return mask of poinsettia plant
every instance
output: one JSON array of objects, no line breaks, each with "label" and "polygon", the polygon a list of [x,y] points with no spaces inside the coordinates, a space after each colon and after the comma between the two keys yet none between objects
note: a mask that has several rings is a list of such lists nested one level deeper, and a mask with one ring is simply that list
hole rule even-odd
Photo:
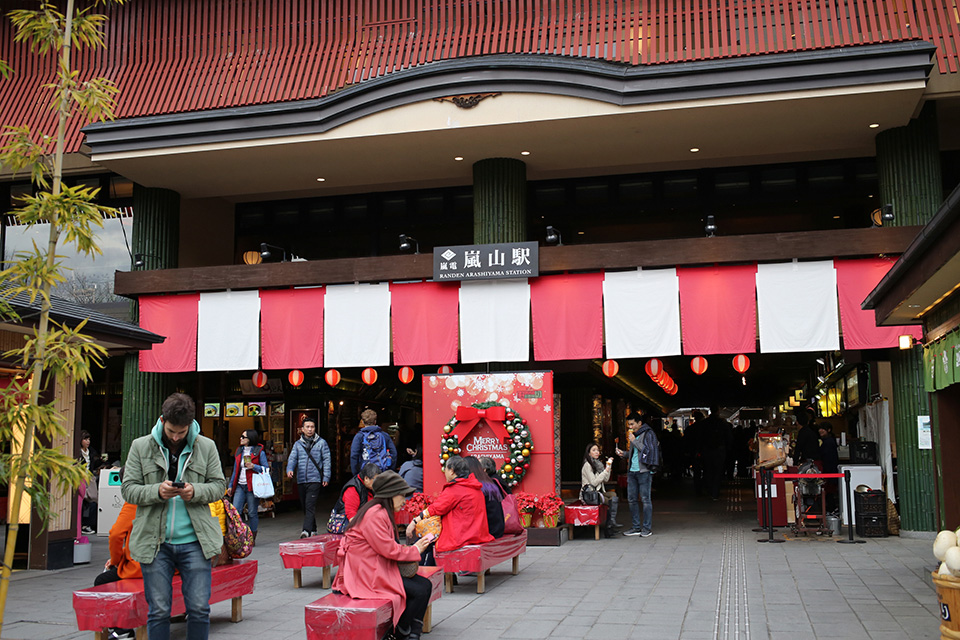
[{"label": "poinsettia plant", "polygon": [[538,503],[538,499],[536,495],[525,492],[514,492],[513,495],[518,510],[522,512],[532,512],[536,511]]},{"label": "poinsettia plant", "polygon": [[402,511],[412,516],[418,514],[428,507],[434,501],[434,497],[421,492],[414,492],[404,504]]},{"label": "poinsettia plant", "polygon": [[536,502],[536,507],[539,512],[545,515],[551,515],[559,513],[564,504],[560,497],[555,494],[545,494],[538,496]]}]

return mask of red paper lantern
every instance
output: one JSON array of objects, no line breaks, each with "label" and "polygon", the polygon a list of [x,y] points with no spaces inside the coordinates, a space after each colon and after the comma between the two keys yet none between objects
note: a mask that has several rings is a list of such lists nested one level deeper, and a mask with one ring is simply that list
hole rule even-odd
[{"label": "red paper lantern", "polygon": [[670,375],[664,372],[655,380],[660,387],[665,389],[675,383]]},{"label": "red paper lantern", "polygon": [[408,384],[414,379],[415,375],[414,371],[411,367],[405,366],[399,370],[398,375],[400,381],[404,384]]},{"label": "red paper lantern", "polygon": [[442,365],[438,370],[438,374],[449,374],[453,373],[453,369],[451,366],[447,365]]},{"label": "red paper lantern", "polygon": [[262,388],[266,386],[268,378],[266,374],[262,371],[258,371],[253,374],[252,379],[253,384],[258,388]]},{"label": "red paper lantern", "polygon": [[607,360],[603,362],[601,369],[604,375],[608,377],[612,377],[616,376],[619,370],[619,364],[614,360]]},{"label": "red paper lantern", "polygon": [[648,375],[652,378],[656,378],[663,370],[663,365],[661,361],[657,359],[649,359],[645,366],[645,370]]},{"label": "red paper lantern", "polygon": [[304,374],[301,370],[291,370],[288,375],[288,380],[291,385],[295,387],[299,387],[303,383],[305,379]]},{"label": "red paper lantern", "polygon": [[733,367],[738,373],[743,374],[749,369],[750,365],[750,359],[745,355],[741,354],[733,357]]},{"label": "red paper lantern", "polygon": [[375,369],[371,368],[367,368],[363,370],[361,377],[364,383],[368,385],[373,385],[377,380],[378,375]]},{"label": "red paper lantern", "polygon": [[339,383],[341,379],[341,375],[339,373],[336,369],[330,369],[325,373],[324,378],[327,384],[332,387],[336,387]]},{"label": "red paper lantern", "polygon": [[706,371],[708,367],[708,363],[706,358],[699,356],[692,358],[690,365],[693,372],[697,375],[702,375]]},{"label": "red paper lantern", "polygon": [[675,396],[678,391],[678,387],[675,383],[671,388],[666,390],[666,394],[673,396],[674,394]]}]

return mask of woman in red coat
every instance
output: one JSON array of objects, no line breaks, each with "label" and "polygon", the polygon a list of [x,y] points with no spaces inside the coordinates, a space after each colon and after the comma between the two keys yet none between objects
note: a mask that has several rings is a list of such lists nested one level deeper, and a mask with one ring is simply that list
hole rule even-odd
[{"label": "woman in red coat", "polygon": [[406,640],[420,640],[422,631],[423,621],[433,586],[427,578],[417,575],[411,578],[402,577],[397,562],[419,562],[422,553],[433,540],[431,536],[425,536],[411,546],[401,545],[398,540],[393,514],[402,508],[406,496],[414,491],[396,472],[387,471],[378,475],[372,485],[374,498],[363,505],[347,527],[338,552],[339,569],[332,586],[334,591],[359,599],[388,599],[392,601],[393,622],[397,637]]},{"label": "woman in red coat", "polygon": [[466,461],[458,456],[452,456],[445,462],[444,471],[447,482],[434,502],[411,521],[406,532],[408,539],[413,536],[416,522],[424,518],[437,515],[441,516],[442,529],[435,546],[436,551],[443,552],[458,549],[466,545],[491,541],[495,538],[489,533],[485,502],[480,482],[471,474]]}]

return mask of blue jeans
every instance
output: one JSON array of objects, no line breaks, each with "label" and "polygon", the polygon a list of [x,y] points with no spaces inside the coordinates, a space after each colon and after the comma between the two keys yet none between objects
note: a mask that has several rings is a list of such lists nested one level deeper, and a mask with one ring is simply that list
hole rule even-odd
[{"label": "blue jeans", "polygon": [[259,500],[248,486],[238,483],[233,496],[233,505],[241,515],[245,503],[248,509],[249,526],[252,532],[258,531],[258,508]]},{"label": "blue jeans", "polygon": [[[651,494],[652,474],[648,472],[630,471],[627,478],[628,499],[632,518],[632,527],[646,532],[652,531],[652,507]],[[643,519],[641,524],[639,500],[643,502]]]},{"label": "blue jeans", "polygon": [[209,633],[209,622],[211,586],[211,562],[205,558],[199,541],[178,545],[162,543],[153,563],[141,563],[145,595],[148,605],[147,635],[149,640],[170,640],[170,620],[172,600],[172,580],[175,570],[179,570],[182,582],[182,590],[187,618],[186,628],[188,640],[207,640]]}]

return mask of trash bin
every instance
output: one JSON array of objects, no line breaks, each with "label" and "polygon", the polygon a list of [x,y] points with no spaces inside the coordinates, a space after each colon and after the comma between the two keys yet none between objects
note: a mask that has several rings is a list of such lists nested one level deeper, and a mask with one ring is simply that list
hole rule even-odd
[{"label": "trash bin", "polygon": [[74,564],[81,564],[90,563],[91,561],[92,544],[89,542],[81,542],[75,539],[74,544],[74,556],[73,560]]},{"label": "trash bin", "polygon": [[940,607],[941,621],[940,630],[942,639],[960,640],[960,578],[947,575],[940,575],[934,571],[932,578],[936,586],[938,599]]}]

